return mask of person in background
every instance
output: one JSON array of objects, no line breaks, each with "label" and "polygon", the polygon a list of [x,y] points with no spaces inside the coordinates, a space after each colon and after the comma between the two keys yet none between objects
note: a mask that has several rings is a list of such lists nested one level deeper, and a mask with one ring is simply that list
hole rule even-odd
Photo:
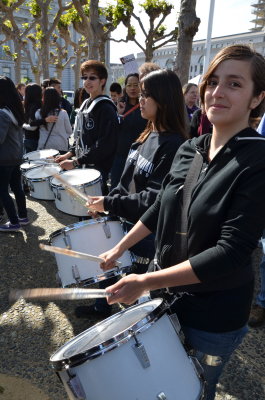
[{"label": "person in background", "polygon": [[199,108],[193,113],[192,118],[190,124],[190,136],[193,137],[197,137],[207,133],[212,133],[212,125],[210,121],[209,121],[204,109],[204,107],[202,104],[201,108]]},{"label": "person in background", "polygon": [[122,96],[122,89],[121,85],[117,82],[113,82],[110,86],[109,91],[110,89],[110,96],[113,101],[115,105],[117,105],[119,101]]},{"label": "person in background", "polygon": [[188,83],[183,86],[183,93],[185,101],[187,113],[188,115],[189,121],[191,121],[193,113],[199,108],[197,105],[199,95],[198,94],[198,87],[196,84],[192,83]]},{"label": "person in background", "polygon": [[67,113],[69,117],[69,119],[72,111],[72,106],[68,100],[64,98],[62,94],[61,81],[56,78],[50,78],[48,87],[52,87],[55,88],[60,96],[61,102],[60,107],[64,109]]},{"label": "person in background", "polygon": [[18,83],[16,86],[17,91],[19,95],[19,97],[22,102],[24,101],[25,91],[26,85],[23,83]]},{"label": "person in background", "polygon": [[42,90],[41,86],[35,83],[29,83],[25,89],[24,107],[25,115],[25,121],[27,121],[23,124],[24,134],[24,149],[26,153],[31,152],[37,150],[39,137],[39,127],[29,125],[36,119],[35,116],[36,111],[41,108],[42,104]]},{"label": "person in background", "polygon": [[163,181],[162,188],[156,200],[127,235],[113,249],[99,256],[106,260],[101,265],[103,270],[110,269],[123,252],[156,230],[156,255],[155,272],[139,275],[131,274],[107,289],[109,305],[117,302],[132,304],[144,293],[169,287],[175,301],[171,308],[178,316],[185,339],[186,348],[201,362],[207,382],[205,400],[213,400],[220,375],[225,365],[247,332],[247,324],[253,295],[254,279],[251,263],[251,254],[257,246],[265,225],[264,201],[265,193],[265,139],[249,126],[250,119],[259,115],[264,110],[265,86],[265,61],[263,56],[247,45],[232,45],[221,50],[212,60],[200,86],[200,96],[209,120],[213,125],[213,133],[186,141],[180,148],[176,155],[169,173]]},{"label": "person in background", "polygon": [[[88,206],[92,213],[107,211],[124,219],[124,229],[128,232],[148,208],[153,204],[160,189],[163,180],[170,168],[172,161],[177,150],[184,140],[188,139],[184,116],[185,106],[180,82],[176,74],[169,70],[158,70],[148,74],[141,80],[140,107],[142,117],[148,120],[147,126],[136,141],[131,147],[120,182],[107,196],[92,197],[92,201]],[[139,273],[146,272],[148,265],[154,256],[154,235],[152,234],[130,249],[133,253],[135,261],[134,272]],[[108,316],[112,312],[105,299],[98,299],[94,305],[77,307],[76,312],[77,317],[89,317],[92,313],[101,316]],[[111,283],[106,280],[99,284],[102,289]]]},{"label": "person in background", "polygon": [[138,73],[128,74],[125,80],[125,94],[123,98],[121,98],[117,105],[118,112],[120,116],[120,121],[118,133],[118,142],[115,156],[111,172],[111,188],[115,188],[118,184],[123,171],[130,147],[134,141],[138,138],[139,134],[145,129],[147,122],[144,118],[142,118],[139,106],[139,94],[140,90]]},{"label": "person in background", "polygon": [[[108,177],[113,161],[117,144],[117,139],[118,119],[116,107],[110,98],[104,94],[104,90],[108,76],[107,68],[100,61],[92,60],[88,60],[81,64],[81,78],[84,83],[84,88],[89,95],[89,99],[85,100],[80,108],[75,121],[74,132],[75,142],[68,152],[64,155],[57,158],[56,161],[60,164],[63,169],[69,170],[83,165],[97,169],[101,173],[103,186],[103,194],[108,193],[107,182]],[[74,155],[77,158],[71,159]]]},{"label": "person in background", "polygon": [[[35,115],[36,119],[45,120],[44,124],[40,126],[40,132],[38,144],[38,150],[43,149],[53,149],[58,150],[60,154],[64,154],[68,151],[69,145],[68,140],[72,133],[72,129],[66,110],[60,108],[61,103],[61,99],[59,94],[57,90],[51,86],[44,90],[43,103],[40,109],[36,111]],[[46,123],[45,118],[50,116],[56,116],[57,118],[55,122]]]},{"label": "person in background", "polygon": [[[1,76],[0,79],[0,202],[5,210],[9,220],[4,225],[0,225],[0,232],[15,232],[20,230],[21,226],[29,224],[27,216],[26,201],[25,194],[22,188],[22,184],[20,166],[22,162],[23,150],[23,131],[22,127],[24,120],[24,113],[23,106],[15,86],[12,80],[5,76]],[[17,211],[13,200],[9,193],[9,186],[15,196]]]},{"label": "person in background", "polygon": [[156,70],[158,70],[161,68],[158,65],[152,62],[146,62],[142,64],[141,65],[138,70],[139,72],[139,78],[140,80],[149,73]]},{"label": "person in background", "polygon": [[80,108],[80,107],[85,100],[89,98],[89,94],[86,91],[84,87],[79,87],[81,88],[76,89],[74,99],[74,104],[70,117],[70,122],[73,127],[74,125],[76,116]]},{"label": "person in background", "polygon": [[48,87],[50,82],[50,78],[46,78],[48,79],[44,79],[41,84],[42,90],[44,93],[44,90]]},{"label": "person in background", "polygon": [[[263,235],[261,240],[263,255],[260,264],[260,288],[255,300],[255,304],[252,307],[248,323],[250,327],[254,327],[257,328],[263,326],[265,323],[265,231],[263,231]],[[265,136],[265,115],[264,113],[257,128],[257,131],[260,135]]]}]

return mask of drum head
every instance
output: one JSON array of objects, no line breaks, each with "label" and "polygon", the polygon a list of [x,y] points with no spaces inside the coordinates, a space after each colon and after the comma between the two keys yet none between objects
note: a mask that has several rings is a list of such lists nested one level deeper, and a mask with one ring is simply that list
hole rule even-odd
[{"label": "drum head", "polygon": [[[62,172],[62,178],[67,181],[68,184],[72,186],[76,186],[84,184],[90,184],[98,182],[100,178],[100,172],[94,169],[91,169],[87,168],[85,169],[75,169]],[[52,179],[52,184],[56,186],[62,186],[61,182],[55,178]]]},{"label": "drum head", "polygon": [[39,150],[31,152],[24,154],[23,158],[26,159],[31,160],[35,160],[44,159],[58,155],[58,151],[53,149],[42,149],[44,150]]},{"label": "drum head", "polygon": [[51,176],[60,172],[61,171],[61,167],[56,165],[52,165],[50,166],[42,166],[35,168],[31,169],[25,173],[26,178],[30,179],[47,178]]},{"label": "drum head", "polygon": [[50,360],[53,362],[60,362],[64,360],[73,358],[73,362],[80,360],[85,353],[86,358],[94,357],[103,353],[108,349],[115,347],[121,340],[124,342],[130,339],[131,335],[131,329],[135,332],[148,323],[154,321],[157,317],[161,315],[162,308],[160,307],[163,301],[162,299],[158,298],[144,303],[133,306],[112,316],[90,328],[68,342],[52,355]]},{"label": "drum head", "polygon": [[20,166],[21,170],[26,171],[33,168],[40,167],[40,164],[35,163],[30,161],[29,161],[22,163]]}]

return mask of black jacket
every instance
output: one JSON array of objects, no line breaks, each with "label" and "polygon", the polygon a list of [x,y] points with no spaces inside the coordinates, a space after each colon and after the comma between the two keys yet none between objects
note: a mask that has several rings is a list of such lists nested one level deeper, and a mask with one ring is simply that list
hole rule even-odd
[{"label": "black jacket", "polygon": [[174,157],[177,150],[184,140],[177,134],[160,134],[156,132],[152,132],[143,144],[137,142],[132,145],[127,159],[124,171],[118,186],[111,191],[104,199],[104,208],[114,214],[124,218],[130,222],[135,223],[150,206],[154,202],[159,191],[163,180],[170,168]]},{"label": "black jacket", "polygon": [[251,255],[256,246],[265,225],[264,201],[265,193],[265,140],[252,129],[248,127],[230,139],[209,164],[206,157],[212,135],[205,135],[184,143],[176,155],[170,172],[166,178],[156,202],[140,219],[151,231],[157,230],[156,242],[158,263],[163,268],[176,264],[176,250],[178,238],[176,222],[176,212],[181,208],[181,188],[197,149],[206,159],[199,180],[192,193],[188,214],[188,255],[192,268],[202,284],[190,285],[195,288],[178,287],[179,292],[188,291],[192,295],[184,295],[175,303],[181,322],[185,325],[204,330],[217,331],[227,331],[241,328],[247,321],[252,296],[253,278],[251,267]]},{"label": "black jacket", "polygon": [[[90,100],[85,100],[80,109],[76,117],[75,128],[74,127],[75,142],[70,149],[71,152],[77,156],[80,165],[92,166],[102,172],[107,173],[110,171],[115,153],[117,144],[118,119],[116,107],[112,101],[111,102],[107,96],[97,96],[103,98],[103,100],[97,103],[89,114],[86,112],[92,101]],[[79,131],[81,129],[80,136],[78,139]],[[76,152],[77,147],[78,147],[78,151]]]}]

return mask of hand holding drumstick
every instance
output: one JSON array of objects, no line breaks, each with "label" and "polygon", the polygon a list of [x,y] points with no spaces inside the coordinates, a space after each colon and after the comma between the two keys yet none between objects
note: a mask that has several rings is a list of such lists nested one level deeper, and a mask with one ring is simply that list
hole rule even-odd
[{"label": "hand holding drumstick", "polygon": [[86,206],[89,210],[89,214],[94,218],[97,218],[98,214],[98,212],[105,212],[104,205],[104,196],[90,196],[86,204]]}]

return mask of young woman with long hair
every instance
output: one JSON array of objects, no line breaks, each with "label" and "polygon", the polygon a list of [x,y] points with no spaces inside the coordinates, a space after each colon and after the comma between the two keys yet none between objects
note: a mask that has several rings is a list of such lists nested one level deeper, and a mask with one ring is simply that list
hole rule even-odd
[{"label": "young woman with long hair", "polygon": [[221,50],[212,61],[201,83],[200,94],[208,118],[213,125],[213,132],[187,141],[181,147],[177,153],[169,173],[163,182],[162,188],[154,203],[123,240],[112,249],[101,256],[106,260],[101,267],[108,270],[124,251],[151,233],[156,231],[156,255],[158,270],[144,275],[129,275],[106,290],[114,295],[107,298],[110,304],[117,302],[131,304],[145,292],[170,287],[176,296],[173,307],[180,321],[187,346],[201,362],[207,383],[207,400],[214,400],[217,381],[224,366],[247,332],[247,325],[253,293],[254,280],[251,265],[251,254],[256,247],[265,225],[264,201],[265,191],[265,139],[250,127],[250,118],[262,115],[264,108],[265,84],[265,61],[263,56],[246,45],[234,45]]},{"label": "young woman with long hair", "polygon": [[[68,140],[72,133],[72,129],[67,112],[63,109],[60,108],[61,98],[59,94],[56,89],[52,87],[48,87],[44,92],[43,99],[43,103],[41,109],[37,111],[35,115],[37,119],[44,119],[44,124],[40,128],[40,135],[38,145],[38,149],[42,149],[46,148],[58,150],[61,154],[65,154],[68,150],[69,145]],[[56,122],[50,123],[46,123],[45,118],[50,116],[58,116]]]},{"label": "young woman with long hair", "polygon": [[[180,81],[174,72],[167,70],[157,70],[149,74],[141,80],[140,108],[142,117],[148,120],[147,126],[137,140],[131,147],[120,182],[107,196],[92,197],[92,202],[88,206],[92,212],[99,212],[108,211],[112,214],[123,218],[125,230],[129,231],[149,207],[153,204],[160,189],[163,180],[170,168],[175,154],[179,147],[187,137],[184,114],[185,110],[184,101]],[[130,249],[136,255],[136,272],[145,272],[154,255],[154,234]],[[110,310],[103,307],[106,301],[96,301],[96,311],[107,314]],[[93,307],[84,308],[78,313],[86,315],[93,312]]]},{"label": "young woman with long hair", "polygon": [[125,82],[124,95],[117,104],[117,108],[120,120],[118,131],[118,142],[116,152],[111,171],[111,187],[113,188],[117,186],[123,171],[130,147],[134,141],[138,138],[139,134],[145,129],[147,121],[142,117],[140,109],[139,98],[140,89],[139,80],[139,73],[133,73],[126,76]]},{"label": "young woman with long hair", "polygon": [[[23,106],[13,81],[9,77],[1,76],[0,79],[0,203],[2,203],[9,220],[6,224],[0,226],[0,232],[18,231],[22,225],[26,225],[30,222],[27,217],[26,200],[24,192],[22,188],[20,165],[22,163],[23,149],[23,131],[22,127],[24,120],[24,113]],[[12,198],[9,193],[9,186],[14,194],[16,202],[17,210]]]}]

